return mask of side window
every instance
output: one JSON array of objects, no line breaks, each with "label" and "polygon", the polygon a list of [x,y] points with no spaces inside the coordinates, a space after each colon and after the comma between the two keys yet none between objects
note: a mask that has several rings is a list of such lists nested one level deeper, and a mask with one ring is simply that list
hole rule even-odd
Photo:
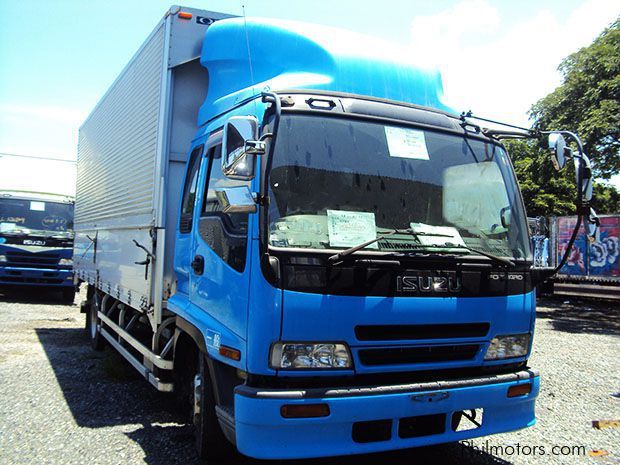
[{"label": "side window", "polygon": [[190,156],[188,172],[186,178],[183,193],[181,209],[179,229],[181,233],[188,233],[192,230],[193,216],[193,211],[195,203],[197,188],[199,170],[203,146],[201,145],[193,150]]},{"label": "side window", "polygon": [[250,181],[244,181],[232,180],[223,175],[221,169],[221,144],[209,150],[209,174],[200,217],[199,232],[202,238],[212,250],[234,269],[240,272],[244,270],[245,266],[247,246],[248,213],[234,213],[228,214],[222,213],[214,191],[219,188],[250,185]]}]

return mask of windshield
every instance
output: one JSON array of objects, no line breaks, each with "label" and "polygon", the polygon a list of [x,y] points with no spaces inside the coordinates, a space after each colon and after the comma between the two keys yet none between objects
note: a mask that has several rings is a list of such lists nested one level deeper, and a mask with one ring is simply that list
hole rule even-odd
[{"label": "windshield", "polygon": [[65,203],[9,198],[0,198],[0,233],[9,234],[37,234],[69,236],[73,227],[73,204]]},{"label": "windshield", "polygon": [[271,246],[322,249],[336,249],[354,246],[396,229],[408,229],[422,234],[392,234],[367,247],[374,250],[395,252],[424,249],[438,249],[451,246],[466,246],[513,259],[532,259],[519,192],[507,155],[500,146],[461,136],[415,128],[340,118],[325,118],[301,115],[283,115],[277,136],[269,182],[269,242]]}]

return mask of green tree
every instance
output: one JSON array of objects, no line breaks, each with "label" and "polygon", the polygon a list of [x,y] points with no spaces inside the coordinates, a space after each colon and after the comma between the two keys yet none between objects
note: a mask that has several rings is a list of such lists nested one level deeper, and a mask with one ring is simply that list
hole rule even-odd
[{"label": "green tree", "polygon": [[[571,130],[579,134],[592,161],[595,178],[608,179],[620,171],[620,17],[589,45],[565,58],[559,66],[563,83],[554,91],[532,106],[530,116],[535,120],[534,127],[541,130],[558,129]],[[535,141],[508,141],[506,145],[511,155],[529,216],[574,215],[575,208],[574,204],[576,192],[574,171],[571,163],[567,163],[567,169],[557,173],[551,164],[549,151]],[[593,206],[599,214],[620,213],[620,192],[614,187],[601,182],[595,182]]]},{"label": "green tree", "polygon": [[[505,145],[511,157],[523,196],[528,217],[571,215],[575,213],[576,184],[573,165],[568,162],[565,169],[559,172],[552,167],[550,150],[541,148],[537,141],[507,141]],[[595,182],[592,204],[598,214],[620,213],[620,193],[615,187],[599,182]]]},{"label": "green tree", "polygon": [[557,89],[536,103],[530,110],[530,115],[535,121],[534,127],[541,129],[568,129],[577,132],[584,143],[586,152],[592,160],[595,176],[606,180],[620,171],[620,16],[590,45],[565,58],[559,66],[559,70],[563,76],[562,83]]},{"label": "green tree", "polygon": [[573,214],[575,209],[575,195],[576,191],[574,177],[565,170],[557,173],[551,164],[549,152],[541,149],[536,141],[507,141],[505,144],[512,160],[522,193],[528,217],[541,216],[556,216]]}]

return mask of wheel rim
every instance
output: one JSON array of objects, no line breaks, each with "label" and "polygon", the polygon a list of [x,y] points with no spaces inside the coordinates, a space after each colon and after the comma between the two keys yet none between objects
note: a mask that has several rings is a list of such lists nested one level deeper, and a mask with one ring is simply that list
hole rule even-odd
[{"label": "wheel rim", "polygon": [[201,386],[202,382],[200,374],[195,374],[192,385],[193,396],[192,397],[192,420],[194,425],[197,425],[200,419],[200,415],[201,407],[200,409],[201,399]]},{"label": "wheel rim", "polygon": [[90,323],[90,330],[91,338],[94,340],[98,332],[98,324],[97,326],[98,317],[97,312],[98,314],[96,303],[93,303],[90,310],[91,314]]}]

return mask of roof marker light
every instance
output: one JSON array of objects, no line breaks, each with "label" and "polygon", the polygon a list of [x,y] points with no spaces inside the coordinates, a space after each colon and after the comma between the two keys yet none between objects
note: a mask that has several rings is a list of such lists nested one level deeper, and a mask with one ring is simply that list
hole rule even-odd
[{"label": "roof marker light", "polygon": [[178,13],[178,17],[181,19],[189,20],[192,19],[192,13],[182,11]]}]

